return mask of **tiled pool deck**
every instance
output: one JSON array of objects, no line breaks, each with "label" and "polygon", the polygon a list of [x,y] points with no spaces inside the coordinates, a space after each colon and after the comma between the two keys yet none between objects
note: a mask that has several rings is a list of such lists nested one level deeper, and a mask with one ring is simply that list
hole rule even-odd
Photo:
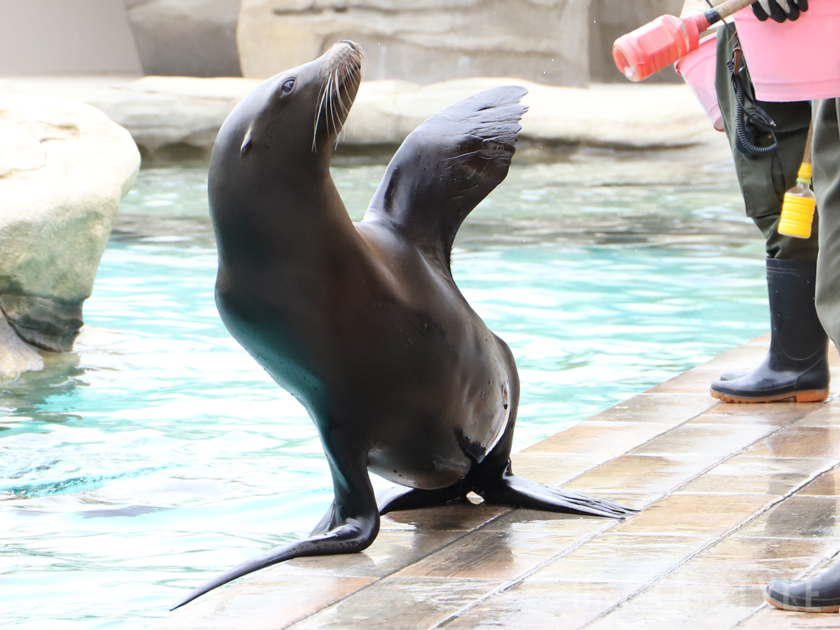
[{"label": "tiled pool deck", "polygon": [[[766,351],[767,337],[759,338],[531,447],[513,457],[515,472],[532,479],[613,500],[643,510],[624,522],[470,504],[392,514],[384,517],[379,538],[362,554],[296,560],[256,573],[191,603],[154,626],[155,630],[378,629],[389,630],[522,628],[528,630],[676,628],[761,630],[840,627],[840,615],[784,613],[763,604],[762,589],[771,578],[802,576],[825,567],[840,550],[840,399],[811,404],[721,405],[708,396],[708,384],[724,371],[742,371],[758,363]],[[840,362],[833,348],[831,352],[835,383],[840,383]]]}]

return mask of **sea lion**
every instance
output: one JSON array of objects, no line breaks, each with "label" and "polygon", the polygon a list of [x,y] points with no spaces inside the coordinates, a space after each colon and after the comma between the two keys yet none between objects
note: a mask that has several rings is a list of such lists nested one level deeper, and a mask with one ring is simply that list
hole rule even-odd
[{"label": "sea lion", "polygon": [[[519,101],[527,90],[514,86],[491,88],[434,115],[408,136],[391,161],[362,222],[353,224],[329,174],[330,157],[360,84],[362,55],[359,46],[344,40],[316,60],[265,81],[234,109],[220,129],[212,154],[209,175],[209,202],[220,256],[215,299],[226,328],[277,382],[303,404],[317,427],[333,477],[335,501],[307,539],[277,548],[221,575],[195,590],[175,608],[222,584],[263,567],[295,557],[357,552],[369,547],[379,531],[380,515],[389,511],[439,505],[475,492],[488,502],[510,506],[621,518],[634,511],[612,503],[555,489],[513,475],[509,458],[519,396],[519,380],[512,352],[474,312],[456,286],[450,270],[450,252],[458,227],[470,211],[506,177],[525,108]],[[407,488],[376,498],[370,482],[369,470]]]}]

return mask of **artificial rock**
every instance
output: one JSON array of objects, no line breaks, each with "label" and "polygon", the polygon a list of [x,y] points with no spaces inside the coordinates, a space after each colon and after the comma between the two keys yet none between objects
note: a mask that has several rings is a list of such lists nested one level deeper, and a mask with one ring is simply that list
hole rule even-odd
[{"label": "artificial rock", "polygon": [[[82,324],[82,303],[91,293],[95,276],[122,198],[134,182],[140,163],[139,152],[129,133],[91,106],[78,102],[54,98],[0,95],[0,306],[1,318],[28,344],[48,351],[69,351]],[[4,377],[16,369],[8,357],[23,357],[18,363],[18,369],[38,369],[32,354],[9,345],[5,327],[0,342]]]}]

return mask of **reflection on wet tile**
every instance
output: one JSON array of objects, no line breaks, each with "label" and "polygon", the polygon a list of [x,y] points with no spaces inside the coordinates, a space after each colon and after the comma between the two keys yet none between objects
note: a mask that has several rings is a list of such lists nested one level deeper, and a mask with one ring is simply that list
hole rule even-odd
[{"label": "reflection on wet tile", "polygon": [[486,525],[481,531],[516,532],[534,532],[554,534],[589,534],[604,531],[614,526],[619,522],[614,519],[571,514],[554,513],[534,510],[516,509]]},{"label": "reflection on wet tile", "polygon": [[513,580],[577,543],[582,535],[516,531],[512,532],[486,531],[482,530],[462,539],[398,572],[395,577],[473,578]]},{"label": "reflection on wet tile", "polygon": [[741,630],[836,630],[840,624],[836,614],[807,614],[783,611],[767,606],[758,612],[742,625],[738,627]]},{"label": "reflection on wet tile", "polygon": [[289,576],[310,575],[323,575],[353,577],[382,577],[404,568],[466,535],[466,531],[448,530],[427,530],[420,529],[411,531],[399,530],[381,531],[369,548],[360,553],[304,558],[299,558],[276,565],[258,573],[252,579],[256,583],[288,580]]},{"label": "reflection on wet tile", "polygon": [[716,455],[705,459],[697,457],[641,455],[625,455],[605,463],[566,485],[563,488],[585,493],[592,490],[611,491],[666,492],[680,486],[719,459]]},{"label": "reflection on wet tile", "polygon": [[341,578],[321,576],[303,576],[270,584],[255,584],[250,579],[237,583],[208,597],[197,600],[180,609],[163,621],[153,626],[154,630],[231,630],[243,628],[250,630],[272,630],[288,626],[353,593],[373,582],[372,578]]},{"label": "reflection on wet tile", "polygon": [[603,461],[616,457],[667,430],[667,426],[653,423],[592,422],[585,421],[542,441],[524,450],[523,453],[563,453],[599,455]]},{"label": "reflection on wet tile", "polygon": [[604,459],[595,455],[579,455],[571,453],[541,453],[530,452],[513,454],[511,458],[515,474],[530,480],[556,487],[570,480],[600,463]]},{"label": "reflection on wet tile", "polygon": [[[624,507],[638,510],[642,510],[648,507],[664,497],[664,493],[642,493],[620,492],[608,492],[592,491],[585,494],[587,495],[596,498],[612,502]],[[617,522],[624,522],[624,520],[620,520]],[[633,518],[633,515],[627,518]]]},{"label": "reflection on wet tile", "polygon": [[674,572],[669,578],[677,582],[755,585],[763,586],[773,579],[795,577],[802,571],[818,562],[820,558],[833,553],[840,545],[837,541],[822,539],[797,539],[730,537],[715,545]]},{"label": "reflection on wet tile", "polygon": [[689,534],[707,538],[715,538],[728,531],[763,507],[771,498],[753,495],[692,495],[671,495],[636,515],[615,529],[613,533],[630,534]]},{"label": "reflection on wet tile", "polygon": [[836,467],[819,476],[818,478],[811,482],[798,492],[798,496],[840,496],[840,467]]},{"label": "reflection on wet tile", "polygon": [[675,425],[688,420],[714,407],[718,401],[705,394],[701,395],[677,394],[651,394],[645,393],[618,404],[592,417],[589,421],[650,422]]},{"label": "reflection on wet tile", "polygon": [[831,465],[831,460],[813,459],[777,459],[743,456],[739,455],[715,467],[680,490],[681,493],[754,494],[784,495],[797,488],[820,471]]},{"label": "reflection on wet tile", "polygon": [[719,404],[709,411],[692,420],[692,424],[698,423],[739,424],[764,424],[778,427],[792,424],[802,420],[816,409],[820,408],[819,403],[792,403],[756,404]]},{"label": "reflection on wet tile", "polygon": [[835,538],[840,537],[840,526],[837,522],[837,511],[839,500],[833,498],[807,497],[795,495],[764,513],[737,533],[735,537],[815,538],[830,537]]},{"label": "reflection on wet tile", "polygon": [[459,610],[477,601],[501,587],[503,581],[420,578],[403,578],[391,577],[380,581],[361,592],[351,596],[293,626],[295,630],[314,629],[334,629],[363,628],[367,630],[425,630],[440,623]]},{"label": "reflection on wet tile", "polygon": [[676,428],[644,445],[632,451],[632,455],[655,455],[712,456],[722,459],[728,455],[735,453],[772,432],[775,428],[761,425],[719,425],[690,423]]},{"label": "reflection on wet tile", "polygon": [[586,543],[571,553],[554,561],[531,576],[529,580],[538,580],[584,582],[651,582],[676,566],[685,558],[702,548],[704,540],[688,536],[628,535],[608,533]]},{"label": "reflection on wet tile", "polygon": [[467,531],[472,530],[488,522],[509,511],[510,508],[482,503],[475,505],[469,502],[422,509],[391,512],[381,518],[381,530],[397,529],[430,531],[435,530],[448,530]]},{"label": "reflection on wet tile", "polygon": [[583,626],[601,613],[641,588],[643,584],[623,583],[587,583],[536,581],[526,581],[491,597],[445,625],[446,630],[496,630],[500,628],[536,630],[569,630]]},{"label": "reflection on wet tile", "polygon": [[835,399],[821,406],[798,421],[796,426],[827,427],[840,427],[840,399]]},{"label": "reflection on wet tile", "polygon": [[729,629],[740,621],[749,617],[764,603],[761,590],[757,587],[722,584],[689,584],[673,582],[666,578],[648,591],[600,619],[586,630],[615,630],[651,628],[693,630]]},{"label": "reflection on wet tile", "polygon": [[806,457],[831,459],[840,461],[840,428],[822,427],[802,427],[796,425],[783,429],[750,448],[744,455],[764,457],[791,458],[802,458]]}]

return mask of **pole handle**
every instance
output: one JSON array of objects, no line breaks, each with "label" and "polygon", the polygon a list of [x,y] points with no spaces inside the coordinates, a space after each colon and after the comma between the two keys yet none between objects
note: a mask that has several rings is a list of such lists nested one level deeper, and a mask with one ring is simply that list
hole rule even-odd
[{"label": "pole handle", "polygon": [[710,20],[710,24],[727,18],[739,11],[755,3],[758,0],[727,0],[726,2],[714,7],[713,12],[717,13],[719,19],[713,20],[715,21]]}]

